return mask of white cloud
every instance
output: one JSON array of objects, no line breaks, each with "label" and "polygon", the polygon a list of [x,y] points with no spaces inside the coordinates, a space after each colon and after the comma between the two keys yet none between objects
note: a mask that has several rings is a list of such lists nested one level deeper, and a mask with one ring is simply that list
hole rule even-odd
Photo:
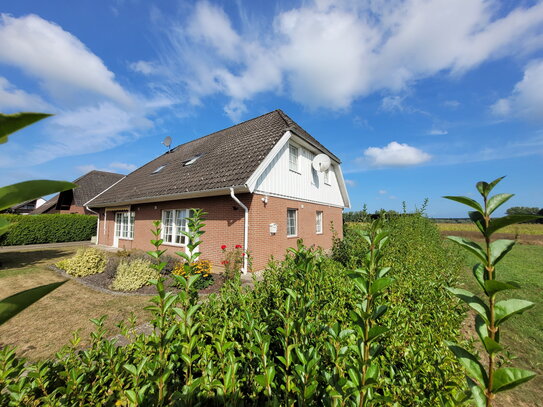
[{"label": "white cloud", "polygon": [[491,111],[496,115],[504,117],[521,117],[541,121],[543,118],[543,60],[537,60],[530,63],[525,69],[523,79],[515,85],[512,93],[509,97],[500,99],[491,107]]},{"label": "white cloud", "polygon": [[455,100],[447,100],[443,102],[443,104],[444,106],[450,108],[450,109],[454,109],[458,108],[461,104],[459,101]]},{"label": "white cloud", "polygon": [[110,168],[131,172],[137,169],[138,168],[136,165],[127,163],[119,162],[114,162],[109,165]]},{"label": "white cloud", "polygon": [[387,191],[382,189],[378,191],[378,194],[383,195],[387,194]]},{"label": "white cloud", "polygon": [[403,167],[421,164],[430,160],[432,156],[421,150],[411,146],[393,141],[384,147],[370,147],[365,150],[363,160],[371,167]]},{"label": "white cloud", "polygon": [[[310,108],[348,109],[354,99],[379,91],[402,93],[417,81],[444,72],[459,75],[491,59],[540,50],[543,44],[540,32],[543,22],[543,2],[527,8],[520,6],[501,16],[502,9],[496,1],[482,0],[395,0],[387,2],[318,1],[302,3],[300,7],[278,12],[270,25],[262,24],[259,30],[244,25],[245,19],[236,27],[221,7],[205,2],[198,3],[184,22],[162,23],[170,46],[163,50],[162,63],[169,69],[171,82],[184,87],[191,102],[198,105],[203,97],[215,94],[225,95],[235,105],[246,102],[261,92],[289,93],[292,99]],[[383,109],[402,109],[401,97],[393,96],[383,100]],[[452,109],[458,106],[458,101],[447,101],[446,105]]]},{"label": "white cloud", "polygon": [[28,15],[17,19],[6,14],[0,14],[0,63],[10,64],[23,70],[40,81],[41,85],[57,98],[70,97],[74,93],[84,91],[103,96],[125,105],[131,105],[133,101],[131,95],[120,86],[115,80],[115,75],[109,71],[100,58],[94,54],[77,38],[54,23],[47,21],[36,15]]},{"label": "white cloud", "polygon": [[140,60],[129,64],[129,68],[134,71],[141,74],[145,75],[149,75],[157,73],[159,69],[154,62]]},{"label": "white cloud", "polygon": [[429,135],[444,135],[448,134],[448,131],[444,129],[438,128],[433,128],[426,133]]},{"label": "white cloud", "polygon": [[4,111],[8,110],[21,111],[47,111],[51,109],[48,103],[43,100],[39,95],[31,94],[23,90],[17,88],[4,77],[0,77],[0,108]]},{"label": "white cloud", "polygon": [[344,180],[346,185],[352,187],[356,186],[357,184],[355,180],[350,179],[346,179]]}]

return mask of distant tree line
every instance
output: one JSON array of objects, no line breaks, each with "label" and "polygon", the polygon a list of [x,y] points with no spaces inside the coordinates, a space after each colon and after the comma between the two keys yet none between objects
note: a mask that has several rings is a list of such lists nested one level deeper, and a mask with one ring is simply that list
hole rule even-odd
[{"label": "distant tree line", "polygon": [[[530,207],[518,206],[516,207],[512,207],[506,210],[506,215],[538,215],[543,216],[543,208],[534,207]],[[538,223],[542,224],[543,223],[543,219],[539,219],[531,221],[525,223]]]}]

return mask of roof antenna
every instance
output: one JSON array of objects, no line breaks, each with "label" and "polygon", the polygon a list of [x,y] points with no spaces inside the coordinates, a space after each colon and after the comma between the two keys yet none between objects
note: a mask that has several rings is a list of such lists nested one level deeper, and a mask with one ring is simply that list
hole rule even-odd
[{"label": "roof antenna", "polygon": [[164,144],[168,149],[168,153],[171,152],[170,145],[171,147],[172,138],[170,136],[166,136],[162,142],[163,146]]}]

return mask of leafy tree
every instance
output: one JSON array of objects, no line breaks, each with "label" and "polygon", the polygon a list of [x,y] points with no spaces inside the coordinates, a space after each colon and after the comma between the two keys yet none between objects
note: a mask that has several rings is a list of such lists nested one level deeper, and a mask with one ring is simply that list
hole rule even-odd
[{"label": "leafy tree", "polygon": [[[540,215],[543,210],[537,207],[530,207],[518,206],[516,207],[512,207],[507,209],[506,211],[506,215]],[[542,221],[538,219],[537,219],[529,221],[523,223],[539,223]]]}]

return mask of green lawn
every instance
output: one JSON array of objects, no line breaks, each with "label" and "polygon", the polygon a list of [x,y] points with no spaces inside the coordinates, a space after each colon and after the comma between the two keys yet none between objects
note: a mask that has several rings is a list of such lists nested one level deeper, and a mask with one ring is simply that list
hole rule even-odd
[{"label": "green lawn", "polygon": [[[82,338],[81,346],[87,345],[90,332],[95,328],[89,319],[107,315],[106,326],[113,335],[119,333],[116,324],[121,320],[126,319],[134,312],[141,324],[149,319],[149,313],[143,309],[148,303],[150,296],[127,296],[107,294],[87,287],[72,279],[4,324],[0,326],[0,346],[12,345],[18,347],[18,354],[34,359],[50,357],[71,339],[72,331],[79,330]],[[53,249],[37,250],[0,251],[0,298],[5,298],[18,292],[65,279],[48,267],[59,260],[74,255],[78,247],[63,247]]]},{"label": "green lawn", "polygon": [[[513,366],[526,368],[535,371],[539,376],[509,393],[511,398],[501,401],[499,406],[538,406],[543,398],[543,247],[534,245],[517,245],[497,266],[497,278],[506,281],[518,281],[523,289],[505,292],[499,299],[512,298],[526,299],[536,303],[535,307],[522,315],[513,318],[505,323],[501,334],[502,340],[508,347],[511,353],[519,359],[513,361]],[[472,292],[480,294],[479,287],[471,273],[471,266],[476,263],[475,258],[471,256],[468,261],[470,268],[466,270],[465,286]]]}]

